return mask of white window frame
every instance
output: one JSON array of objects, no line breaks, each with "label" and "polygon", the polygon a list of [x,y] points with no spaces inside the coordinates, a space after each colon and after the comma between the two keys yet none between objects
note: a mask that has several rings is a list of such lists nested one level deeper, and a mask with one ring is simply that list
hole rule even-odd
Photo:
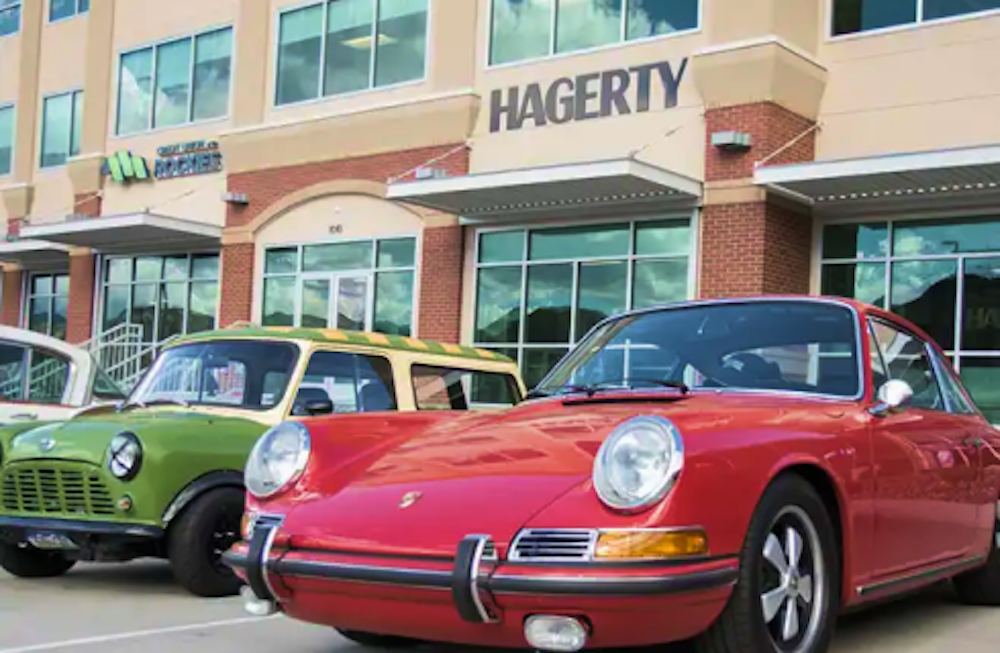
[{"label": "white window frame", "polygon": [[619,38],[616,42],[561,53],[555,52],[559,5],[559,0],[552,0],[553,4],[550,20],[548,54],[537,57],[528,57],[514,61],[499,63],[492,63],[492,45],[494,34],[494,5],[497,0],[489,0],[486,18],[483,22],[486,33],[483,39],[485,50],[483,54],[486,69],[500,69],[567,57],[644,44],[652,42],[688,36],[699,33],[703,30],[706,0],[698,0],[696,25],[692,28],[631,40],[627,40],[627,27],[628,5],[632,0],[622,0],[622,17]]},{"label": "white window frame", "polygon": [[[420,288],[419,272],[422,252],[422,239],[420,233],[400,233],[375,236],[291,243],[269,243],[261,247],[260,264],[260,299],[257,303],[256,319],[258,324],[263,324],[266,296],[266,281],[275,278],[286,278],[295,279],[295,285],[293,301],[293,326],[298,329],[301,325],[302,295],[303,280],[332,277],[369,275],[370,281],[367,292],[366,305],[372,310],[365,320],[374,324],[375,314],[375,292],[378,273],[412,272],[414,276],[411,310],[410,337],[417,337]],[[370,267],[361,269],[324,272],[303,272],[301,266],[304,247],[355,243],[360,242],[372,242],[373,256]],[[414,262],[412,266],[396,267],[378,267],[378,245],[380,241],[400,240],[409,238],[414,240]],[[270,250],[293,249],[297,252],[297,270],[293,272],[267,273],[266,268],[267,255]],[[334,324],[328,328],[337,328]],[[330,302],[335,299],[331,295]]]},{"label": "white window frame", "polygon": [[913,0],[916,4],[916,17],[914,21],[884,27],[870,30],[864,30],[838,35],[834,34],[834,5],[840,0],[826,0],[826,17],[825,24],[827,41],[833,42],[881,35],[933,26],[979,19],[995,16],[1000,16],[1000,8],[986,9],[939,18],[929,19],[924,19],[924,0]]},{"label": "white window frame", "polygon": [[[685,257],[688,262],[686,299],[693,299],[696,293],[698,268],[699,216],[697,210],[691,212],[666,212],[661,215],[649,214],[615,217],[605,217],[593,220],[568,222],[560,221],[549,224],[525,223],[478,228],[474,236],[473,265],[471,317],[467,322],[471,331],[467,339],[477,348],[489,350],[516,350],[518,367],[524,374],[524,352],[533,349],[565,349],[570,352],[581,340],[576,338],[576,312],[579,288],[578,270],[581,263],[619,261],[627,263],[625,310],[632,310],[633,300],[635,263],[647,260],[678,260]],[[531,266],[562,264],[574,264],[572,296],[568,343],[525,343],[528,271]],[[483,269],[521,266],[521,292],[519,322],[519,337],[517,343],[486,343],[476,340],[478,305],[479,272]],[[530,232],[571,227],[598,227],[621,224],[629,224],[629,250],[627,255],[620,255],[529,261]],[[663,221],[688,221],[690,237],[687,255],[635,255],[636,225]],[[482,235],[510,231],[525,231],[524,251],[519,261],[480,263],[479,256]]]},{"label": "white window frame", "polygon": [[0,34],[0,39],[14,36],[20,33],[23,27],[23,0],[14,0],[9,6],[0,8],[0,13],[3,13],[16,11],[17,15],[17,28],[12,32],[5,34]]},{"label": "white window frame", "polygon": [[[84,94],[84,88],[76,88],[71,90],[48,94],[42,97],[39,120],[40,127],[38,131],[38,150],[37,165],[39,170],[50,170],[64,167],[69,160],[78,155],[73,153],[72,146],[74,127],[77,121],[81,121],[80,127],[82,131],[82,114],[77,117],[75,109],[76,105],[75,96]],[[43,161],[44,151],[43,151],[46,127],[45,116],[45,107],[48,100],[55,99],[63,96],[71,96],[71,104],[70,123],[68,133],[69,143],[67,147],[67,160],[60,164],[44,165]],[[84,96],[83,102],[87,101]]]},{"label": "white window frame", "polygon": [[[81,0],[73,0],[74,8],[74,12],[64,17],[52,19],[52,4],[53,0],[48,0],[47,22],[50,24],[71,20],[83,14],[89,13],[89,3],[87,9],[83,10],[80,9]],[[94,0],[90,0],[91,4]]]},{"label": "white window frame", "polygon": [[[236,70],[237,34],[235,24],[227,23],[210,27],[187,35],[175,36],[141,46],[119,51],[116,60],[115,81],[114,138],[131,138],[145,134],[228,120],[232,114],[234,75]],[[229,29],[231,34],[230,67],[231,72],[227,94],[227,109],[225,115],[201,120],[193,120],[195,59],[197,39],[202,36]],[[159,48],[184,40],[190,40],[190,58],[188,78],[189,90],[187,113],[187,120],[159,128],[153,124],[156,106],[155,98],[157,79],[157,52]],[[144,129],[122,133],[120,129],[122,63],[123,57],[150,49],[152,53],[151,88],[150,106],[146,122]]]},{"label": "white window frame", "polygon": [[[427,0],[427,18],[425,32],[425,49],[422,73],[419,78],[380,86],[375,86],[375,79],[377,56],[377,40],[381,0],[370,0],[374,4],[371,36],[373,45],[369,63],[368,86],[363,89],[328,95],[323,94],[326,70],[325,60],[328,31],[329,0],[309,2],[284,8],[279,11],[273,29],[273,40],[274,44],[271,104],[276,109],[298,106],[344,98],[375,92],[422,84],[428,80],[428,62],[432,53],[432,26],[436,0]],[[279,103],[278,93],[279,89],[278,80],[280,57],[280,39],[282,18],[287,14],[315,7],[324,6],[319,61],[319,77],[316,97],[291,102]]]},{"label": "white window frame", "polygon": [[16,105],[13,103],[0,103],[0,113],[9,110],[11,113],[11,132],[10,136],[11,140],[10,169],[8,173],[0,173],[0,180],[13,175],[16,157],[17,135],[17,116]]}]

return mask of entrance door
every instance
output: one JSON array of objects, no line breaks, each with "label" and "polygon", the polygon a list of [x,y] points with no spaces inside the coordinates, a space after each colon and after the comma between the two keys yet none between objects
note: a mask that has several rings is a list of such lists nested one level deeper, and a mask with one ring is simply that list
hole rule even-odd
[{"label": "entrance door", "polygon": [[364,273],[363,274],[326,275],[304,279],[302,283],[301,308],[301,326],[316,328],[335,328],[347,330],[371,330],[372,326],[374,286],[372,282],[372,275]]}]

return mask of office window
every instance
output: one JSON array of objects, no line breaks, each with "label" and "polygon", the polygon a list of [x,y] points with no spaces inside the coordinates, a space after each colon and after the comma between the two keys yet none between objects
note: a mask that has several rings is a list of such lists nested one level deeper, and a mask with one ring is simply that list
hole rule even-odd
[{"label": "office window", "polygon": [[281,105],[395,84],[423,78],[425,69],[428,17],[428,0],[334,0],[282,13],[280,18],[277,59],[276,104]]},{"label": "office window", "polygon": [[49,0],[49,21],[55,21],[69,18],[79,14],[86,13],[89,9],[90,0]]},{"label": "office window", "polygon": [[490,64],[503,64],[623,42],[698,29],[700,0],[492,0]]},{"label": "office window", "polygon": [[31,277],[29,285],[29,292],[27,306],[27,326],[29,330],[62,339],[66,338],[66,328],[68,312],[69,294],[69,274],[36,274]]},{"label": "office window", "polygon": [[9,175],[12,171],[13,162],[14,122],[14,106],[7,106],[5,107],[0,107],[0,176]]},{"label": "office window", "polygon": [[78,155],[80,151],[83,91],[75,91],[45,98],[43,106],[40,167],[44,168],[64,165],[67,159]]},{"label": "office window", "polygon": [[884,28],[921,22],[1000,9],[1000,0],[833,0],[833,12],[831,33],[835,36],[868,31]]},{"label": "office window", "polygon": [[120,135],[223,117],[228,111],[232,65],[232,28],[227,27],[191,37],[187,37],[122,54],[119,67],[117,122],[116,131]]},{"label": "office window", "polygon": [[22,0],[0,0],[0,37],[17,33],[20,28],[21,8]]}]

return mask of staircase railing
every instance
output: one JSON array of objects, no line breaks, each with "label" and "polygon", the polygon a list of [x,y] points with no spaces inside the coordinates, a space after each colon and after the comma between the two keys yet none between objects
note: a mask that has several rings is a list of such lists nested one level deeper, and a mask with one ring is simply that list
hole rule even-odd
[{"label": "staircase railing", "polygon": [[157,342],[144,341],[142,324],[122,323],[80,345],[87,349],[108,375],[113,380],[120,386],[123,391],[129,392],[138,381],[155,358],[160,348],[176,336]]}]

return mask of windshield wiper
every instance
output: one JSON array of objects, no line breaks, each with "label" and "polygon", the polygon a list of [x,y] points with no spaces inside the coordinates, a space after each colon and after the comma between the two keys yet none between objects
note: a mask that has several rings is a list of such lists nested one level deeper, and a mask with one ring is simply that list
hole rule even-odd
[{"label": "windshield wiper", "polygon": [[655,379],[637,378],[631,378],[627,379],[619,379],[605,380],[594,384],[578,385],[564,385],[559,388],[560,391],[577,392],[584,392],[590,397],[599,392],[605,390],[611,390],[619,388],[631,388],[636,383],[644,383],[679,389],[683,394],[687,394],[691,391],[688,385],[680,381]]},{"label": "windshield wiper", "polygon": [[146,408],[150,406],[161,405],[178,405],[186,408],[191,407],[189,403],[180,399],[161,398],[144,402],[137,400],[130,400],[118,405],[117,412],[121,412],[132,407]]}]

